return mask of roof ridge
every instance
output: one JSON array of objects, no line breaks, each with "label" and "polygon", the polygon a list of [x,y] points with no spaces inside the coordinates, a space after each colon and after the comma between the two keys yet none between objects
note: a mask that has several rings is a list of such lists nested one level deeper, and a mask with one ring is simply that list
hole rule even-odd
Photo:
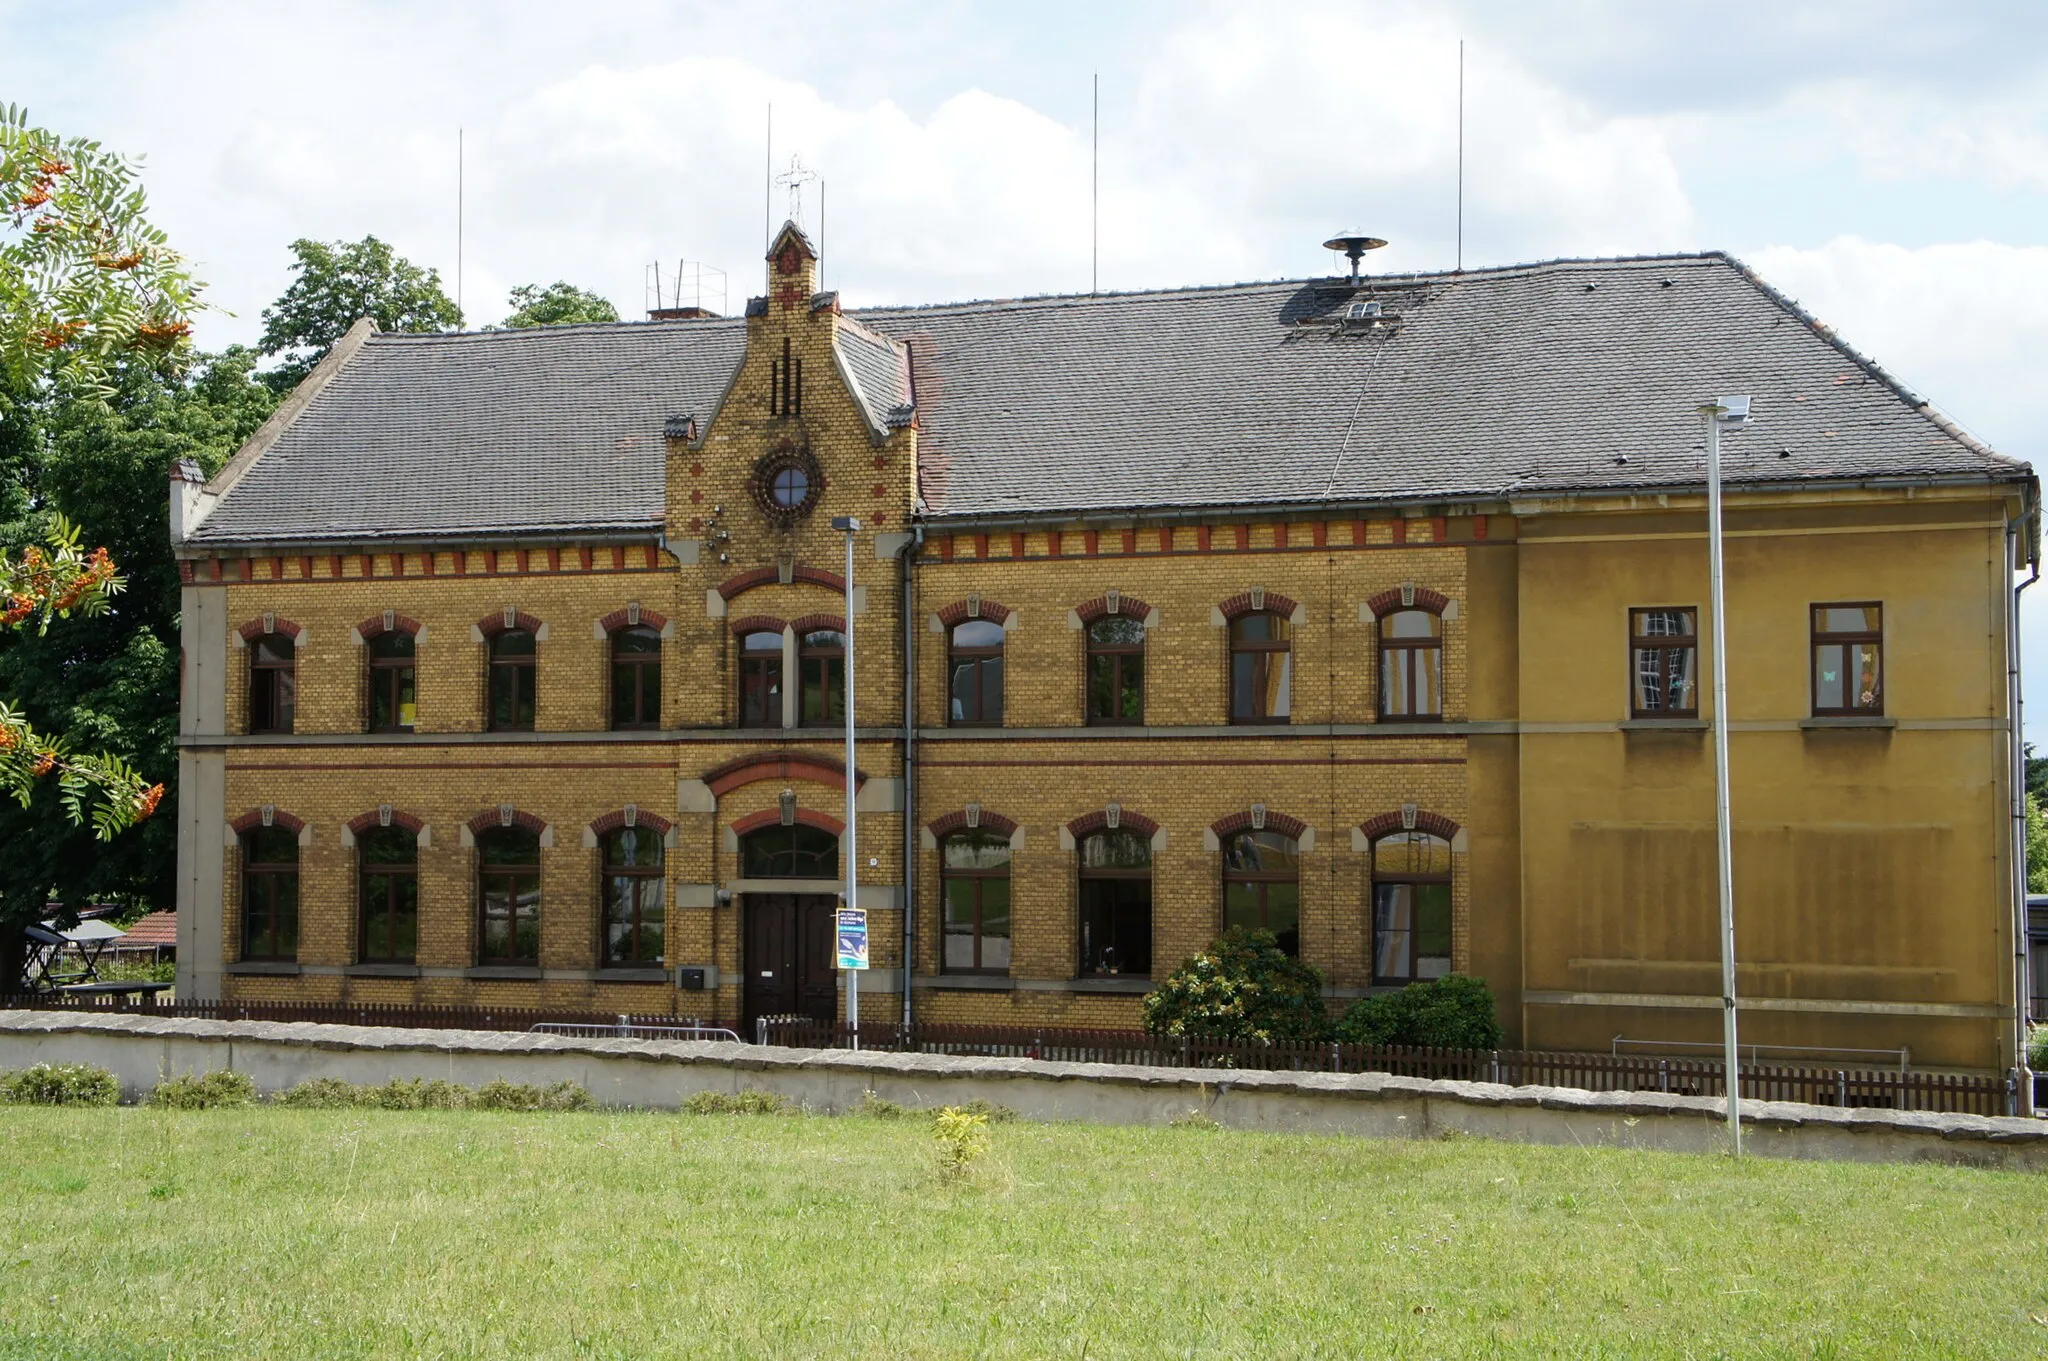
[{"label": "roof ridge", "polygon": [[640,319],[609,322],[586,322],[530,327],[488,327],[471,330],[432,332],[377,332],[369,340],[380,349],[399,344],[461,343],[508,338],[536,338],[584,333],[610,332],[633,328],[683,327],[724,329],[745,323],[743,316],[679,319]]}]

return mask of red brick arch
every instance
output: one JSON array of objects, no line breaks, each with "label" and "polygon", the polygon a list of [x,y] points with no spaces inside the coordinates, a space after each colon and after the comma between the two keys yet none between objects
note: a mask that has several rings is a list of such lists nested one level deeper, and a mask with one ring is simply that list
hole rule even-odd
[{"label": "red brick arch", "polygon": [[[948,835],[968,828],[967,814],[963,809],[942,815],[927,824],[927,829],[933,837],[942,840]],[[1015,834],[1018,825],[1013,819],[984,809],[979,813],[978,828],[1007,836]]]},{"label": "red brick arch", "polygon": [[[503,611],[499,610],[486,615],[477,621],[476,627],[487,639],[508,630]],[[536,617],[522,611],[515,611],[511,628],[537,633],[543,622]]]},{"label": "red brick arch", "polygon": [[[262,809],[253,809],[230,821],[230,826],[238,835],[262,827]],[[273,809],[272,825],[285,829],[295,834],[302,832],[306,824],[302,819],[281,809]]]},{"label": "red brick arch", "polygon": [[[1075,819],[1067,824],[1068,833],[1077,841],[1094,832],[1108,828],[1108,810],[1097,810]],[[1154,820],[1127,809],[1121,809],[1119,815],[1119,828],[1138,832],[1149,837],[1157,834],[1159,826]]]},{"label": "red brick arch", "polygon": [[[357,632],[366,642],[387,632],[382,612],[356,625]],[[394,615],[390,632],[416,635],[423,629],[420,622],[405,615]],[[502,626],[502,615],[499,622]]]},{"label": "red brick arch", "polygon": [[[466,825],[473,835],[479,835],[505,826],[499,808],[491,807],[480,812],[467,821]],[[548,823],[533,814],[514,808],[510,825],[538,835],[546,831]]]},{"label": "red brick arch", "polygon": [[[373,809],[347,822],[348,831],[359,836],[370,831],[377,830],[380,825],[379,810]],[[408,813],[394,810],[391,822],[392,827],[400,827],[417,835],[426,825],[424,820]]]},{"label": "red brick arch", "polygon": [[[730,825],[736,836],[742,837],[765,828],[781,825],[781,813],[779,809],[767,809],[741,818]],[[793,812],[795,823],[827,831],[836,836],[844,835],[844,822],[828,814],[800,807]]]},{"label": "red brick arch", "polygon": [[1413,590],[1413,605],[1403,605],[1401,588],[1392,588],[1378,593],[1368,599],[1367,606],[1377,619],[1388,614],[1403,609],[1417,609],[1441,615],[1450,603],[1449,598],[1428,587],[1416,586]]},{"label": "red brick arch", "polygon": [[937,616],[943,626],[949,629],[973,619],[979,619],[998,624],[1006,624],[1013,612],[1010,607],[984,597],[979,602],[979,614],[973,613],[971,603],[966,600],[955,601],[937,611]]},{"label": "red brick arch", "polygon": [[266,630],[263,619],[259,617],[239,625],[237,631],[243,640],[252,642],[270,631],[296,639],[302,634],[302,626],[293,621],[280,617],[274,618],[275,630]]},{"label": "red brick arch", "polygon": [[[1268,809],[1265,814],[1265,829],[1299,840],[1308,831],[1308,824],[1300,819]],[[1253,828],[1253,814],[1248,810],[1228,815],[1212,824],[1211,829],[1219,838]]]},{"label": "red brick arch", "polygon": [[[599,626],[608,634],[633,626],[629,621],[629,611],[625,607],[609,613],[599,620]],[[667,626],[667,618],[660,613],[642,608],[639,612],[639,625],[661,631]]]},{"label": "red brick arch", "polygon": [[[1217,607],[1226,620],[1234,620],[1245,615],[1261,612],[1253,603],[1252,593],[1248,589],[1221,602]],[[1291,617],[1299,606],[1292,598],[1268,590],[1264,595],[1263,611],[1277,614],[1284,618]]]},{"label": "red brick arch", "polygon": [[[776,752],[755,754],[732,759],[704,771],[699,777],[717,797],[739,787],[762,781],[800,780],[843,788],[845,781],[845,766],[843,761],[829,756],[807,752]],[[855,769],[856,790],[866,782],[867,774]]]},{"label": "red brick arch", "polygon": [[[589,824],[589,828],[593,835],[601,837],[622,829],[627,825],[625,811],[621,809],[603,815]],[[672,825],[668,820],[645,810],[635,808],[635,826],[649,828],[665,837]]]},{"label": "red brick arch", "polygon": [[[1445,816],[1427,811],[1417,811],[1414,829],[1430,833],[1448,841],[1453,840],[1461,830],[1459,824]],[[1378,815],[1359,824],[1358,830],[1370,841],[1403,830],[1401,813],[1396,811]]]},{"label": "red brick arch", "polygon": [[[1143,622],[1152,612],[1154,607],[1136,596],[1122,595],[1119,600],[1118,615]],[[1089,601],[1077,607],[1075,612],[1081,623],[1090,624],[1109,615],[1106,594]]]},{"label": "red brick arch", "polygon": [[[729,601],[746,592],[759,587],[779,584],[781,579],[780,570],[776,565],[748,570],[738,574],[721,583],[716,589],[722,598]],[[797,563],[792,569],[791,582],[820,586],[843,593],[847,587],[843,576],[826,570]]]},{"label": "red brick arch", "polygon": [[845,633],[846,629],[846,621],[842,616],[819,613],[800,617],[791,621],[789,627],[800,636],[810,631],[829,630]]},{"label": "red brick arch", "polygon": [[787,627],[787,621],[772,616],[754,615],[731,620],[730,630],[736,636],[762,631],[780,633]]}]

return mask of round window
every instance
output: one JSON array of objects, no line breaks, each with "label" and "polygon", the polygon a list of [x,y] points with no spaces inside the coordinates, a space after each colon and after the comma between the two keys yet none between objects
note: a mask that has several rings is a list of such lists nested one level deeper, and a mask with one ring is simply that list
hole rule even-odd
[{"label": "round window", "polygon": [[785,443],[765,455],[756,463],[751,480],[753,499],[775,524],[787,527],[816,508],[825,481],[822,470],[808,448]]},{"label": "round window", "polygon": [[779,508],[792,511],[802,508],[809,495],[809,479],[802,467],[786,466],[775,472],[770,488],[771,498]]}]

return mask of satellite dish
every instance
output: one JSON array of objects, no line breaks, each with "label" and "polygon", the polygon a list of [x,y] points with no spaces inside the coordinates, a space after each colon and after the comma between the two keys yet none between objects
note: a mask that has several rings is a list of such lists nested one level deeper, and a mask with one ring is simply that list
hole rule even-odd
[{"label": "satellite dish", "polygon": [[1382,248],[1389,243],[1385,240],[1353,230],[1345,230],[1337,233],[1323,243],[1326,249],[1343,253],[1349,259],[1352,279],[1359,277],[1359,262],[1365,252]]}]

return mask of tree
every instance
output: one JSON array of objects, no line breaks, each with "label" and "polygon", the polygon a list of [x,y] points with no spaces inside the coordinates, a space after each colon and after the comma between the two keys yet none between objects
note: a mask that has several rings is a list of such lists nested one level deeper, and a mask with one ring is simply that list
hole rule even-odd
[{"label": "tree", "polygon": [[358,243],[295,240],[290,247],[297,260],[294,280],[276,304],[262,312],[265,329],[258,347],[263,356],[283,359],[263,377],[276,391],[287,392],[305,377],[334,343],[359,319],[369,317],[384,331],[427,333],[460,327],[463,319],[460,310],[442,290],[438,269],[424,269],[396,255],[390,246],[371,234]]},{"label": "tree", "polygon": [[2028,892],[2034,894],[2048,894],[2048,815],[2044,815],[2043,804],[2036,794],[2028,792],[2025,797],[2025,842]]},{"label": "tree", "polygon": [[53,383],[74,393],[99,394],[107,366],[130,354],[171,352],[186,342],[199,288],[186,262],[149,223],[137,163],[104,149],[96,142],[29,126],[25,108],[0,106],[0,387],[13,401],[0,406],[0,420],[18,412],[19,402]]},{"label": "tree", "polygon": [[510,301],[514,309],[504,322],[504,327],[513,329],[586,323],[616,322],[620,319],[616,309],[609,301],[596,293],[578,288],[564,281],[558,281],[543,289],[536,285],[518,285],[511,290]]}]

